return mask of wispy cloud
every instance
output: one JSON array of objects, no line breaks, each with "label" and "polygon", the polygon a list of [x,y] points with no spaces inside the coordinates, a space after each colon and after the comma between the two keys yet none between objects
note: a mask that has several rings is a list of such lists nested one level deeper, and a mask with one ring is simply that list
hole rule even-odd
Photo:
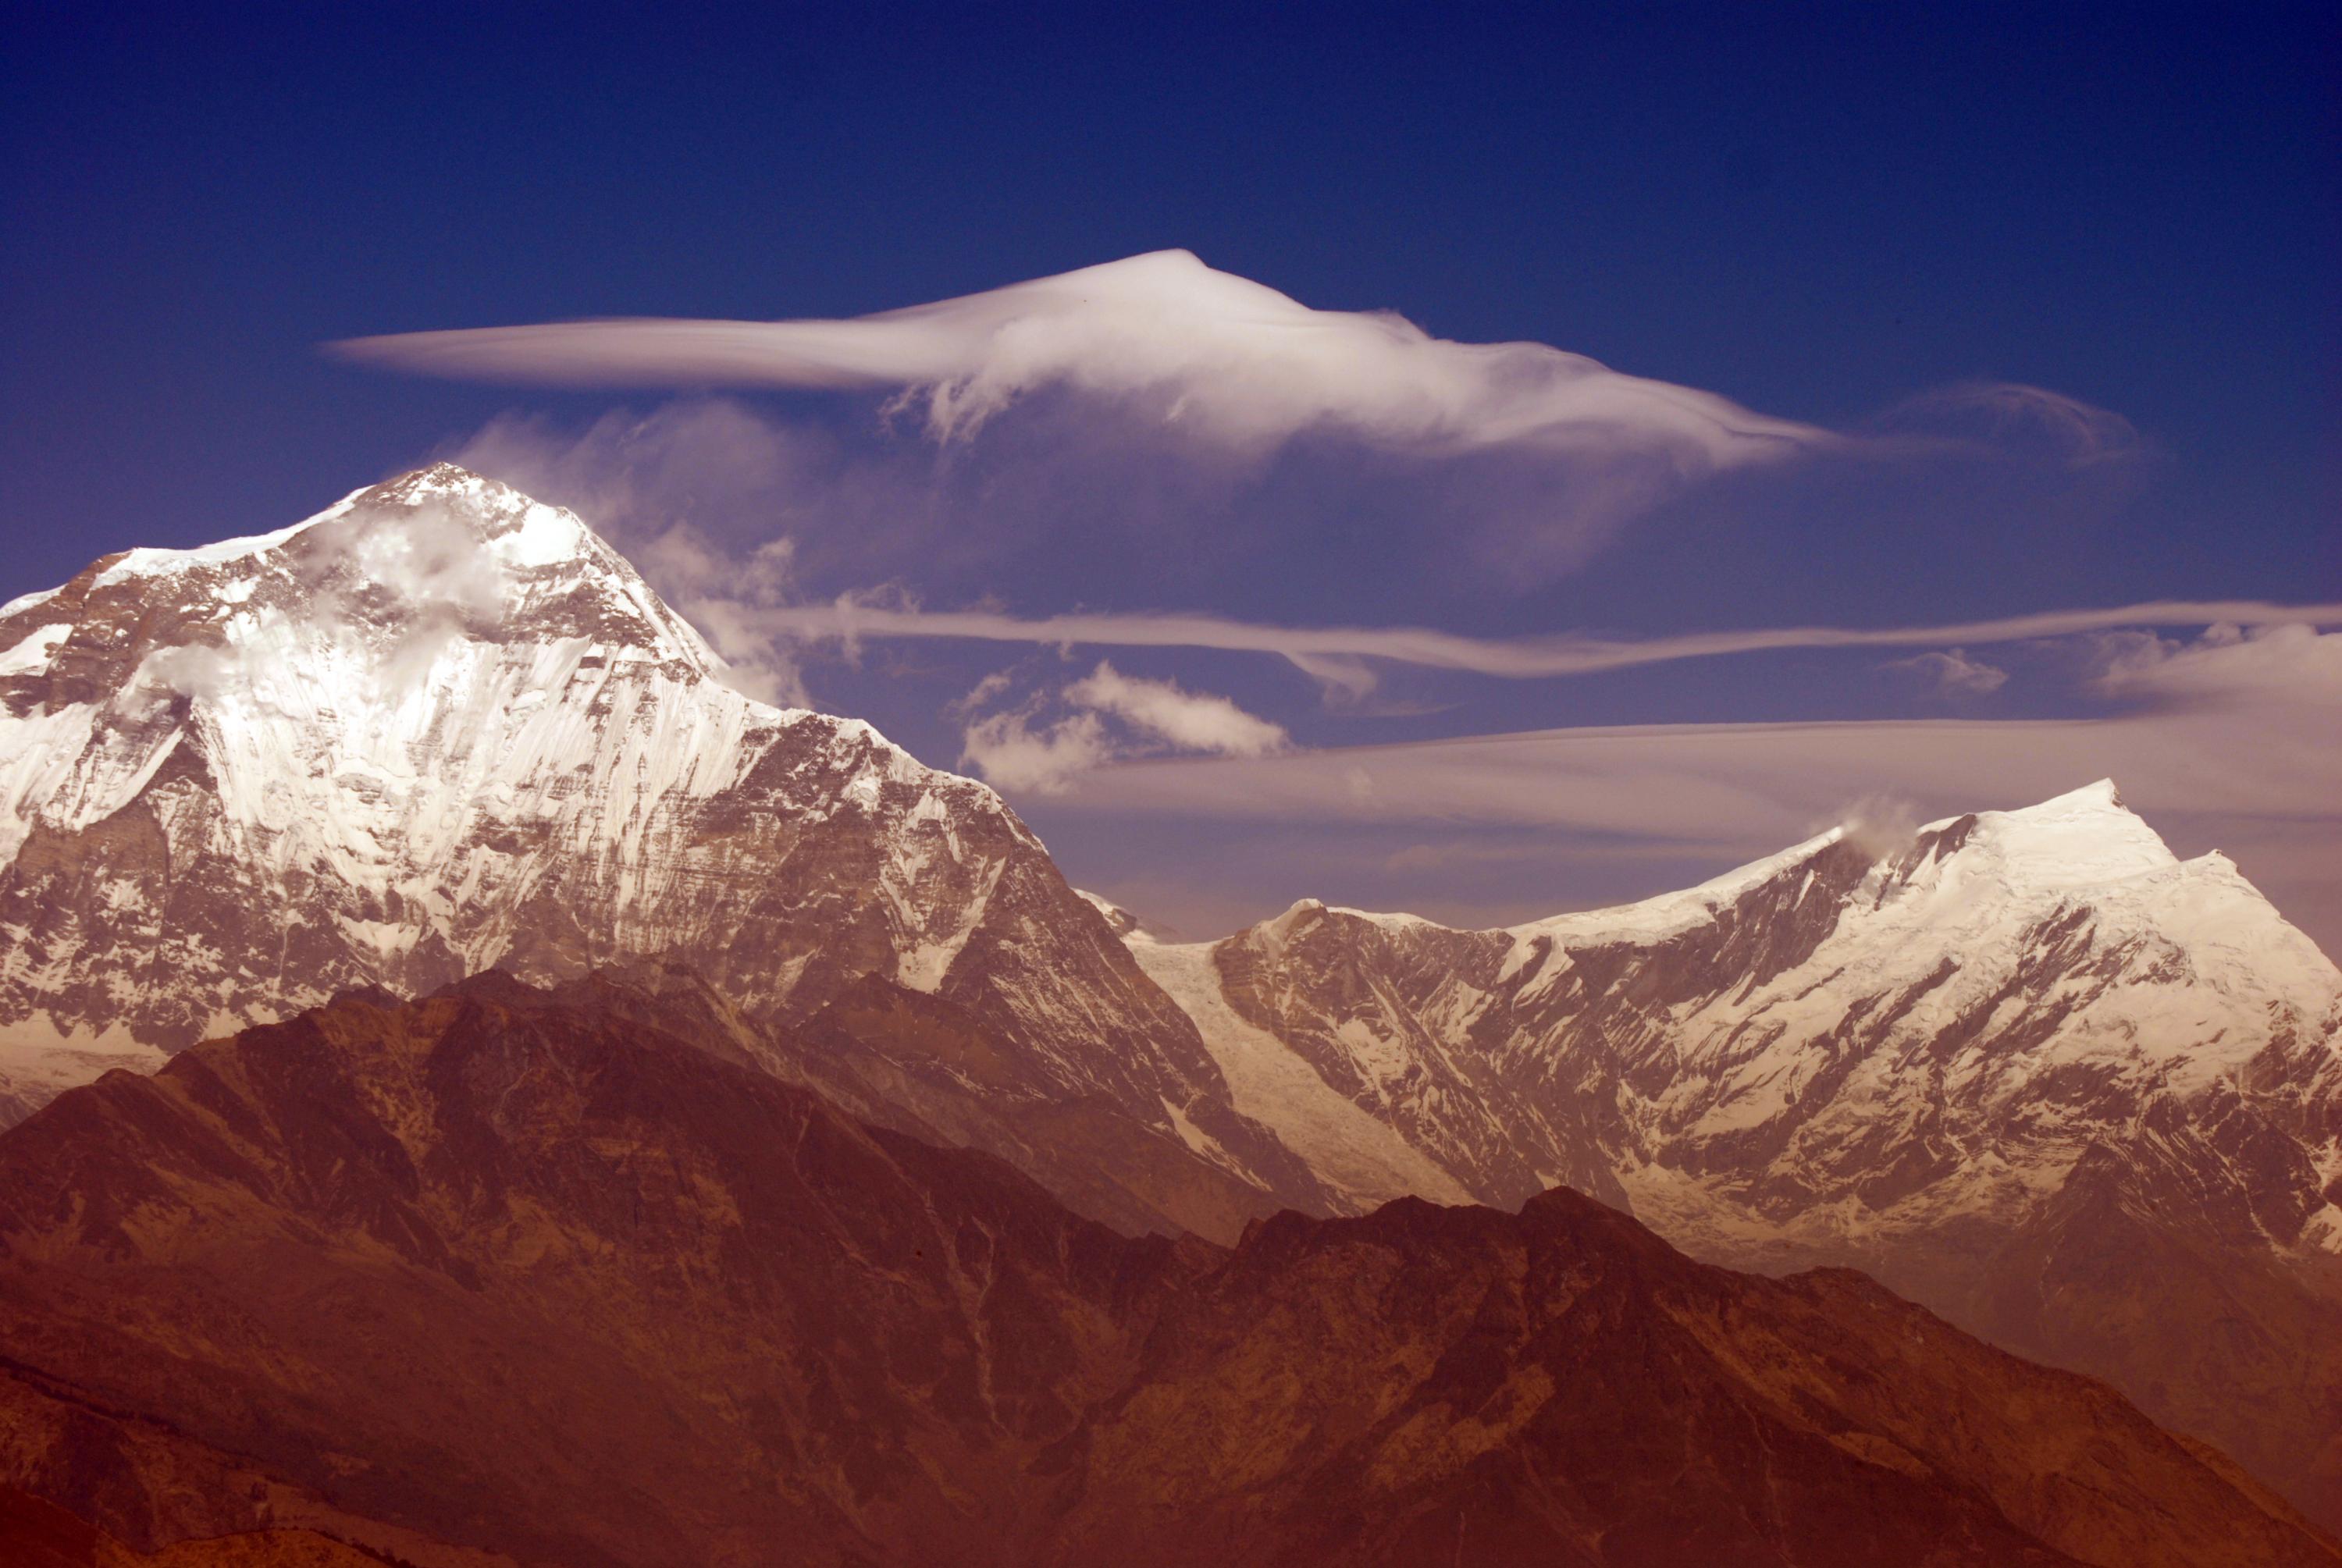
[{"label": "wispy cloud", "polygon": [[1871,420],[1867,430],[1876,436],[1932,442],[1956,442],[2015,456],[2042,457],[2071,470],[2097,467],[2139,457],[2147,445],[2132,424],[2118,414],[2048,389],[2022,384],[1971,380],[1929,390],[1904,400]]},{"label": "wispy cloud", "polygon": [[1256,652],[1282,656],[1314,676],[1354,694],[1371,689],[1367,660],[1515,679],[1553,678],[1673,661],[1788,650],[1987,644],[2143,627],[2342,625],[2342,604],[2287,605],[2252,601],[2165,601],[2102,608],[2064,609],[1951,624],[1873,628],[1816,626],[1762,628],[1621,640],[1578,634],[1487,640],[1420,627],[1305,627],[1244,622],[1203,614],[1090,613],[1023,618],[990,610],[939,611],[899,604],[871,604],[848,597],[828,604],[782,606],[756,613],[754,623],[771,634],[810,641],[899,637],[951,638],[1054,646],[1179,647]]},{"label": "wispy cloud", "polygon": [[[1715,869],[1777,849],[1850,815],[1889,829],[1982,807],[2023,805],[2112,774],[2132,807],[2198,847],[2227,848],[2288,914],[2338,953],[2342,945],[2342,752],[2334,740],[2342,700],[2342,634],[2277,629],[2255,636],[2217,634],[2146,654],[2133,642],[2107,677],[2143,705],[2117,716],[2084,720],[1906,720],[1587,727],[1302,751],[1259,759],[1123,761],[1075,782],[1049,810],[1105,824],[1176,819],[1196,844],[1307,841],[1316,866],[1287,867],[1276,894],[1358,882],[1358,845],[1403,833],[1410,844],[1508,834],[1562,846],[1594,842],[1688,857]],[[1436,849],[1383,864],[1386,897],[1408,902],[1420,880],[1446,870],[1446,898],[1480,892],[1564,909],[1580,902],[1566,878],[1533,893],[1504,879],[1501,855],[1463,881]],[[1216,897],[1246,873],[1241,856],[1215,865],[1199,851],[1182,864]],[[1184,914],[1187,894],[1156,902]]]},{"label": "wispy cloud", "polygon": [[[2261,706],[2159,711],[2100,720],[2010,721],[1927,720],[1603,727],[1476,735],[1400,744],[1331,748],[1255,760],[1127,762],[1101,772],[1066,797],[1066,805],[1103,813],[1270,821],[1535,826],[1682,843],[1787,844],[1842,815],[1849,799],[1893,799],[1932,814],[2046,797],[2111,773],[2141,808],[2342,824],[2342,773],[2333,744],[2297,707]],[[2236,755],[2253,758],[2251,768],[2224,765]]]}]

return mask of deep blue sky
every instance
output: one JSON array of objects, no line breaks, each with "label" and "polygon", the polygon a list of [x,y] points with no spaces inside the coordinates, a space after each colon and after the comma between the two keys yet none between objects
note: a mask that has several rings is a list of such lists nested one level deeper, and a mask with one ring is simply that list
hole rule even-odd
[{"label": "deep blue sky", "polygon": [[[771,317],[878,311],[1173,245],[1320,307],[1396,309],[1441,337],[1545,342],[1791,419],[1856,430],[1915,394],[1975,378],[2048,387],[2129,419],[2151,450],[2120,486],[2078,496],[1997,472],[1703,492],[1565,581],[1509,594],[1372,569],[1411,515],[1346,523],[1348,555],[1303,528],[1222,571],[1154,576],[1051,543],[926,590],[1003,594],[1019,607],[1194,608],[1285,621],[1426,621],[1482,634],[1927,619],[2159,597],[2342,598],[2342,103],[2332,6],[1446,7],[1100,13],[823,6],[750,20],[549,4],[449,19],[449,8],[10,7],[0,62],[0,598],[61,581],[95,554],[131,544],[181,544],[276,526],[518,410],[573,424],[660,397],[547,393],[415,381],[326,360],[316,345],[354,335],[615,315]],[[1571,684],[1445,692],[1460,707],[1374,737],[1588,721],[1874,715],[1905,700],[1867,665],[1775,660]],[[936,704],[966,672],[956,666],[903,698],[856,670],[826,690],[946,764],[952,736]],[[1259,707],[1291,674],[1187,665]],[[1279,714],[1311,742],[1368,737],[1300,711]],[[2008,712],[2048,712],[2011,684]]]},{"label": "deep blue sky", "polygon": [[0,591],[46,584],[123,537],[192,540],[292,514],[516,402],[513,394],[403,383],[317,360],[316,342],[350,334],[606,314],[846,315],[1176,245],[1319,306],[1396,307],[1441,336],[1538,339],[1788,415],[1841,424],[1924,387],[1977,375],[2043,385],[2122,412],[2177,460],[2156,506],[2161,549],[2239,574],[2294,574],[2337,514],[2342,215],[2336,13],[2327,7],[1858,7],[1757,20],[1749,7],[1337,10],[1279,19],[1188,14],[1115,25],[1080,10],[1005,17],[824,6],[757,25],[544,5],[450,24],[443,7],[370,6],[360,21],[264,9],[12,7],[0,85],[1,514],[22,553],[0,569]]}]

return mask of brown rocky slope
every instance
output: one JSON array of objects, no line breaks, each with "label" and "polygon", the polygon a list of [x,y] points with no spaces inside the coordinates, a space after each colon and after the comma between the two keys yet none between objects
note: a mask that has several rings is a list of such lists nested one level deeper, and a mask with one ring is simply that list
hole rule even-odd
[{"label": "brown rocky slope", "polygon": [[[415,1004],[364,996],[185,1052],[152,1077],[119,1073],[72,1092],[0,1139],[0,1483],[26,1489],[141,1550],[268,1524],[255,1499],[275,1487],[418,1539],[562,1565],[837,1563],[1312,1562],[2313,1563],[2342,1561],[2334,1545],[2215,1453],[2160,1432],[2106,1386],[1994,1352],[1856,1274],[1827,1271],[1775,1282],[1690,1263],[1629,1218],[1564,1190],[1511,1213],[1400,1201],[1362,1219],[1259,1222],[1236,1247],[1124,1236],[1076,1216],[1003,1163],[855,1123],[817,1095],[686,1044],[633,1009],[549,995],[492,974]],[[195,1452],[265,1478],[206,1489]]]}]

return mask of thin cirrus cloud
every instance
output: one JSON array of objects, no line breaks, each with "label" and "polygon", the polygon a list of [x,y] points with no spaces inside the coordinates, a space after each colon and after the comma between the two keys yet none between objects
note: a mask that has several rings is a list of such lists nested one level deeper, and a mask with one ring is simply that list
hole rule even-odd
[{"label": "thin cirrus cloud", "polygon": [[[2333,743],[2292,703],[2162,709],[2095,720],[1887,720],[1602,727],[1476,735],[1397,744],[1330,748],[1256,760],[1126,762],[1104,773],[1066,804],[1099,811],[1277,820],[1540,826],[1685,843],[1787,843],[1806,834],[1851,798],[1903,797],[1949,811],[1987,804],[2022,804],[2113,774],[2143,809],[2302,820],[2330,834],[2342,822],[2342,773]],[[2226,764],[2239,754],[2255,759],[2249,770]]]},{"label": "thin cirrus cloud", "polygon": [[[1245,889],[1266,908],[1342,885],[1367,907],[1408,908],[1421,896],[1470,903],[1503,894],[1516,920],[1655,893],[1775,852],[1846,817],[1850,804],[1863,799],[1907,801],[1910,822],[2034,804],[2110,774],[2127,803],[2186,854],[2217,847],[2330,954],[2342,954],[2342,774],[2332,748],[2299,714],[2219,714],[2192,710],[2087,721],[1921,720],[1586,728],[1304,752],[1263,760],[1126,761],[1083,776],[1049,802],[1046,833],[1066,831],[1066,813],[1134,844],[1148,836],[1126,830],[1152,820],[1182,825],[1176,859],[1123,854],[1116,872],[1158,888],[1146,912],[1202,933],[1226,928],[1214,900],[1241,882],[1264,844],[1286,852],[1273,885]],[[1385,845],[1416,839],[1360,886],[1361,845]],[[1668,866],[1624,882],[1592,863],[1622,855]],[[1509,863],[1542,850],[1552,861],[1533,886],[1506,874]],[[1445,864],[1457,853],[1488,857],[1478,872]]]},{"label": "thin cirrus cloud", "polygon": [[2122,415],[2047,388],[2013,383],[1970,380],[1921,392],[1890,407],[1869,421],[1866,431],[1872,439],[1924,445],[1949,444],[2017,457],[2044,459],[2068,471],[2100,467],[2137,458],[2147,447],[2137,428]]},{"label": "thin cirrus cloud", "polygon": [[1256,652],[1281,656],[1330,686],[1355,695],[1373,686],[1369,660],[1513,679],[1553,678],[1689,659],[1790,650],[1994,644],[2157,626],[2342,626],[2342,604],[2283,605],[2257,601],[2166,601],[2112,607],[2058,610],[1952,624],[1877,628],[1808,626],[1689,634],[1643,639],[1606,639],[1580,634],[1490,640],[1420,627],[1300,627],[1245,622],[1200,614],[1096,613],[1026,618],[987,610],[933,611],[913,606],[875,604],[848,597],[831,604],[775,606],[750,614],[749,621],[770,637],[808,642],[895,638],[943,638],[1037,644],[1192,648]]}]

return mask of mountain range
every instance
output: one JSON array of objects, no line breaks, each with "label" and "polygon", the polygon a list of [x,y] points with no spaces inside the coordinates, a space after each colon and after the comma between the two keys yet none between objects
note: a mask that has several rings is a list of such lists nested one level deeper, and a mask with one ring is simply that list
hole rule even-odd
[{"label": "mountain range", "polygon": [[1995,1342],[2111,1379],[2164,1422],[2216,1439],[2328,1520],[2342,1516],[2342,973],[2217,853],[2183,864],[2105,781],[2033,807],[1936,823],[1905,843],[1874,845],[1839,830],[1683,894],[1501,931],[1470,932],[1307,903],[1217,944],[1173,947],[1129,934],[1139,961],[1196,1018],[1242,1112],[1272,1126],[1352,1203],[1414,1194],[1509,1206],[1561,1182],[1625,1207],[1695,1255],[1769,1272],[1825,1263],[1858,1266]]},{"label": "mountain range", "polygon": [[1769,1279],[1692,1263],[1617,1209],[1559,1188],[1512,1213],[1402,1199],[1351,1220],[1279,1213],[1225,1249],[1199,1238],[1130,1237],[1076,1215],[1000,1160],[855,1124],[816,1094],[720,1058],[606,1002],[607,980],[557,996],[492,974],[412,1003],[359,994],[66,1094],[0,1142],[0,1477],[134,1546],[295,1530],[418,1562],[684,1565],[763,1563],[2334,1563],[2342,1552],[2216,1451],[2159,1430],[2106,1385],[1997,1353],[1848,1270]]},{"label": "mountain range", "polygon": [[2207,1443],[2332,1529],[2342,1515],[2342,974],[2221,856],[2179,862],[2108,784],[1894,835],[1843,828],[1683,894],[1490,932],[1304,904],[1216,944],[1172,944],[1065,880],[1035,834],[985,785],[925,767],[862,723],[757,703],[622,558],[574,515],[445,464],[363,490],[294,527],[198,550],[110,554],[60,588],[0,605],[0,1114],[7,1399],[0,1480],[139,1551],[195,1537],[304,1530],[413,1561],[757,1562],[787,1539],[836,1561],[1183,1561],[1257,1539],[1296,1562],[1544,1553],[1556,1561],[2326,1561],[2326,1541]]}]

